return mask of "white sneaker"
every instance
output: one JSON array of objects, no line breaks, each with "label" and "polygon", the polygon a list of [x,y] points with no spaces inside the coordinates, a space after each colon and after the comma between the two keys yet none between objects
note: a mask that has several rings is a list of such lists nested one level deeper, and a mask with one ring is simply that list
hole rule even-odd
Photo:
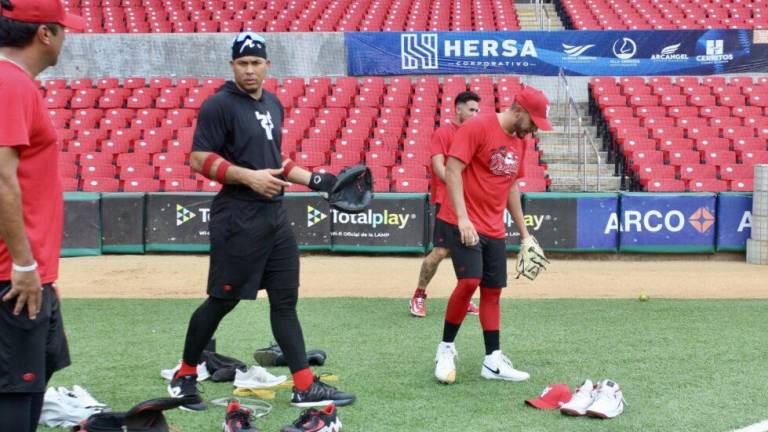
[{"label": "white sneaker", "polygon": [[[197,365],[197,382],[201,382],[206,380],[211,376],[206,366],[206,362],[203,362]],[[165,369],[160,372],[161,377],[167,380],[172,380],[176,373],[181,367],[181,360],[176,367],[172,369]]]},{"label": "white sneaker", "polygon": [[441,342],[438,346],[436,356],[435,377],[441,382],[447,384],[451,384],[455,382],[456,376],[456,371],[455,360],[458,356],[454,343],[449,343]]},{"label": "white sneaker", "polygon": [[288,379],[285,375],[277,376],[270,374],[265,368],[258,366],[252,366],[246,373],[236,369],[234,383],[234,387],[257,389],[273,387],[283,383]]},{"label": "white sneaker", "polygon": [[597,387],[595,400],[587,409],[586,414],[591,417],[596,417],[606,419],[614,418],[623,412],[625,403],[622,392],[618,384],[611,380],[607,379],[600,382]]},{"label": "white sneaker", "polygon": [[560,411],[563,415],[578,416],[582,416],[586,415],[587,409],[594,401],[597,393],[594,385],[591,380],[587,379],[577,390],[569,402],[561,406]]},{"label": "white sneaker", "polygon": [[530,376],[528,373],[514,369],[511,361],[500,350],[496,350],[490,355],[486,355],[481,370],[481,376],[487,379],[492,379],[512,381],[526,381]]}]

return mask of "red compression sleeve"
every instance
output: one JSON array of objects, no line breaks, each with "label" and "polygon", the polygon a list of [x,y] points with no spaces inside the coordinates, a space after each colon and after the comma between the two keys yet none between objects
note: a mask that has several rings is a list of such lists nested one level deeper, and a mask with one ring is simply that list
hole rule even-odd
[{"label": "red compression sleeve", "polygon": [[231,165],[229,162],[222,158],[217,168],[216,173],[216,179],[219,183],[224,184],[226,183],[226,173]]},{"label": "red compression sleeve", "polygon": [[283,168],[283,173],[286,179],[288,178],[288,176],[292,169],[293,169],[298,166],[292,161],[289,161]]}]

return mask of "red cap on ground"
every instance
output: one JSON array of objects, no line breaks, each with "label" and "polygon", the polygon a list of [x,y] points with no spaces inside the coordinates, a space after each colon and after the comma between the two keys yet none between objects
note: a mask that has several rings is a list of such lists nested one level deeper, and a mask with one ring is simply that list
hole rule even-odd
[{"label": "red cap on ground", "polygon": [[546,387],[539,398],[526,400],[526,403],[538,409],[555,409],[560,408],[560,406],[570,401],[572,396],[569,386],[566,384],[551,384]]},{"label": "red cap on ground", "polygon": [[67,13],[64,6],[60,0],[12,0],[11,2],[13,9],[9,10],[0,7],[0,15],[12,20],[29,23],[43,24],[46,23],[56,23],[68,28],[76,30],[84,30],[86,22],[84,18],[73,14]]},{"label": "red cap on ground", "polygon": [[515,97],[515,102],[526,110],[539,130],[546,131],[550,131],[553,129],[547,118],[549,111],[549,101],[542,91],[529,86],[524,86]]}]

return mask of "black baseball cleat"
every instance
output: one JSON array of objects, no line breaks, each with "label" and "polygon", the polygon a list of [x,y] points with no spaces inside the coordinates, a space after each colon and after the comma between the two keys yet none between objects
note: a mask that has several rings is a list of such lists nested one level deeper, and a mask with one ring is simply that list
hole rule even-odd
[{"label": "black baseball cleat", "polygon": [[335,405],[331,404],[320,410],[312,408],[305,410],[293,424],[283,427],[279,432],[340,432],[342,428],[341,420],[337,417],[337,411]]},{"label": "black baseball cleat", "polygon": [[323,407],[332,404],[339,406],[343,406],[350,405],[355,402],[356,398],[354,394],[339,391],[334,387],[320,381],[319,377],[315,376],[313,384],[305,391],[300,391],[294,387],[291,402],[292,406],[305,408],[310,407]]},{"label": "black baseball cleat", "polygon": [[233,400],[228,405],[223,428],[223,432],[259,432],[261,431],[251,424],[252,420],[252,411],[241,407],[237,401]]},{"label": "black baseball cleat", "polygon": [[197,388],[197,375],[187,375],[185,376],[177,376],[173,378],[168,386],[168,392],[171,397],[184,399],[185,403],[179,408],[182,409],[192,411],[202,411],[207,409],[206,404],[201,397]]},{"label": "black baseball cleat", "polygon": [[[255,361],[263,367],[288,366],[287,361],[281,349],[276,343],[268,347],[256,350],[253,355]],[[308,364],[312,366],[323,366],[327,357],[325,351],[318,349],[313,349],[306,352]]]}]

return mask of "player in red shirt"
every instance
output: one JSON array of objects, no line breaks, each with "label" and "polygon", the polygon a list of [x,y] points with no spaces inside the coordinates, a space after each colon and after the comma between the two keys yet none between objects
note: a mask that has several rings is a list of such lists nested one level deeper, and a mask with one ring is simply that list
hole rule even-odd
[{"label": "player in red shirt", "polygon": [[[455,110],[455,117],[451,122],[441,125],[432,135],[430,150],[432,158],[432,191],[430,199],[435,206],[435,215],[439,212],[440,207],[445,198],[446,191],[444,181],[446,156],[454,136],[460,125],[477,114],[479,110],[480,97],[476,93],[469,91],[465,91],[457,95],[454,100]],[[435,230],[433,237],[434,248],[425,258],[422,264],[417,288],[410,302],[410,314],[419,317],[426,317],[426,288],[434,276],[439,265],[444,258],[448,256],[449,251],[443,240],[445,236]],[[472,314],[479,314],[478,308],[470,302],[468,310]],[[434,228],[438,227],[437,223]]]},{"label": "player in red shirt", "polygon": [[456,379],[455,358],[457,354],[454,341],[467,312],[467,307],[474,292],[480,287],[480,320],[483,331],[486,353],[480,376],[489,379],[520,381],[530,378],[527,373],[514,369],[512,362],[500,351],[500,295],[507,282],[504,210],[509,210],[523,240],[530,235],[526,228],[516,181],[523,176],[525,149],[524,137],[539,130],[552,130],[547,118],[549,101],[542,92],[531,87],[523,87],[517,95],[515,102],[508,110],[500,113],[482,114],[468,121],[458,130],[449,151],[446,169],[446,182],[449,199],[445,200],[437,217],[436,224],[442,224],[458,281],[447,306],[442,341],[437,348],[435,375],[440,382],[451,383]]},{"label": "player in red shirt", "polygon": [[58,300],[53,284],[58,276],[58,265],[63,226],[63,198],[58,169],[58,149],[56,133],[34,79],[40,72],[56,64],[65,35],[64,27],[83,29],[86,22],[81,18],[67,13],[59,0],[0,0],[0,100],[3,106],[0,116],[0,431],[19,431],[28,432],[36,430],[47,382],[54,372],[69,365],[70,361]]}]

